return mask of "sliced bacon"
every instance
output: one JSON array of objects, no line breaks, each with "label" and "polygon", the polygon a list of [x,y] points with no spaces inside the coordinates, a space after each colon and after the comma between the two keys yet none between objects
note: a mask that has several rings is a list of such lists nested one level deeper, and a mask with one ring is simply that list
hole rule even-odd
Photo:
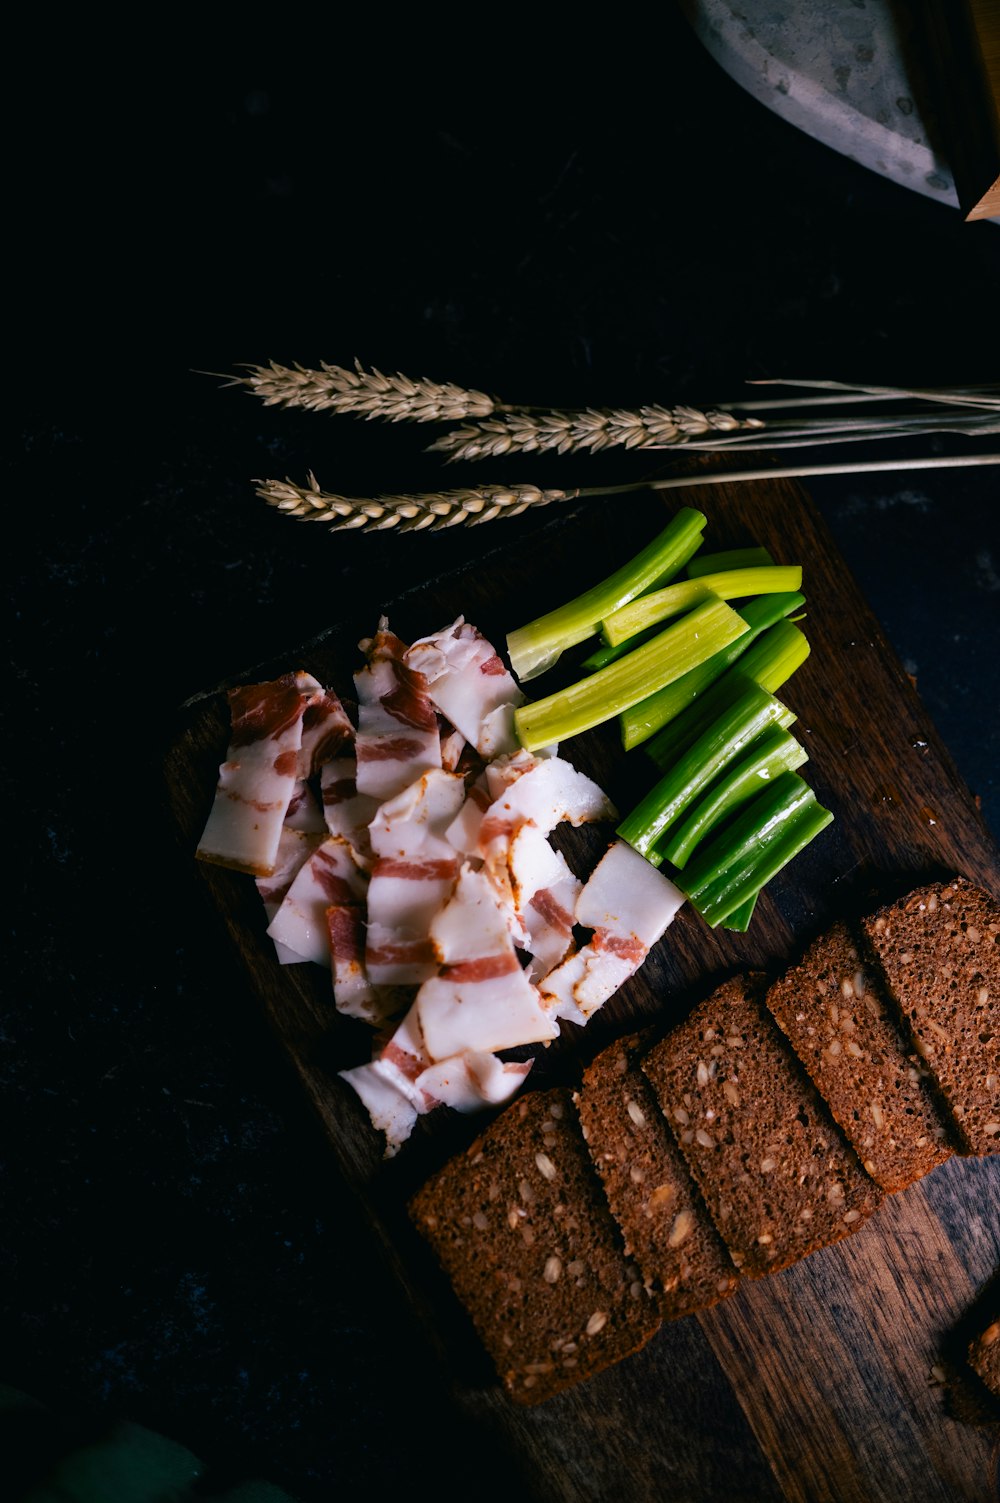
[{"label": "sliced bacon", "polygon": [[295,788],[298,756],[301,747],[303,716],[310,696],[299,685],[308,675],[289,673],[271,682],[245,686],[230,691],[228,697],[232,724],[226,760],[221,766],[214,801],[196,853],[200,859],[256,875],[268,875],[274,870],[282,828]]},{"label": "sliced bacon", "polygon": [[[321,767],[352,742],[354,737],[354,728],[338,697],[309,675],[300,674],[300,689],[309,693],[309,700],[304,711],[302,737],[298,758],[297,776],[301,779],[307,779],[315,775]],[[302,681],[307,679],[311,685],[308,690]]]},{"label": "sliced bacon", "polygon": [[404,663],[405,645],[388,630],[384,617],[375,637],[365,644],[368,665],[354,678],[359,702],[359,727],[355,743],[358,791],[381,801],[394,796],[425,771],[442,766],[440,734],[436,712],[427,694],[423,677]]},{"label": "sliced bacon", "polygon": [[435,1062],[469,1052],[486,1053],[555,1037],[559,1027],[542,1006],[539,995],[517,963],[507,921],[486,875],[467,864],[462,870],[455,893],[431,926],[431,936],[445,970],[422,984],[415,1005],[426,1054]]},{"label": "sliced bacon", "polygon": [[553,886],[541,889],[533,894],[524,911],[524,921],[528,937],[527,947],[531,956],[528,973],[530,979],[538,984],[564,959],[572,944],[573,911],[583,884],[567,869],[566,876]]},{"label": "sliced bacon", "polygon": [[417,1077],[415,1084],[439,1102],[464,1113],[480,1110],[485,1106],[505,1104],[520,1088],[530,1071],[533,1062],[502,1062],[492,1053],[468,1052],[431,1065]]},{"label": "sliced bacon", "polygon": [[356,1093],[367,1110],[374,1127],[385,1134],[386,1141],[385,1158],[392,1158],[410,1135],[422,1108],[422,1097],[389,1061],[376,1060],[351,1069],[339,1072],[340,1076]]},{"label": "sliced bacon", "polygon": [[285,828],[291,828],[313,834],[322,834],[326,829],[323,813],[308,783],[303,780],[295,783],[284,821]]},{"label": "sliced bacon", "polygon": [[378,810],[368,830],[375,858],[368,894],[369,926],[365,960],[371,981],[377,985],[418,985],[435,973],[436,965],[429,939],[431,920],[450,896],[459,872],[459,857],[444,836],[465,798],[464,781],[459,775],[432,768]]},{"label": "sliced bacon", "polygon": [[466,739],[462,732],[457,730],[443,717],[438,716],[441,749],[442,767],[449,773],[461,769],[467,746]]},{"label": "sliced bacon", "polygon": [[[277,913],[296,875],[319,843],[317,837],[311,833],[285,824],[280,836],[275,868],[269,876],[257,878],[256,885],[269,923]],[[278,960],[282,965],[302,962],[305,958],[275,940],[274,944]]]},{"label": "sliced bacon", "polygon": [[268,929],[269,935],[305,959],[312,960],[327,967],[331,966],[329,931],[326,919],[326,908],[360,903],[364,895],[366,879],[355,864],[347,843],[332,835],[320,844],[298,872]]},{"label": "sliced bacon", "polygon": [[450,627],[415,642],[406,653],[406,663],[422,675],[432,702],[478,751],[486,759],[516,750],[518,744],[514,729],[514,709],[524,702],[524,696],[492,646],[475,628],[460,616]]},{"label": "sliced bacon", "polygon": [[[301,720],[304,708],[298,673],[287,673],[273,681],[235,688],[228,692],[231,721],[230,748],[240,748],[267,740],[280,741],[285,733]],[[302,742],[300,732],[296,747]]]},{"label": "sliced bacon", "polygon": [[582,1024],[640,967],[652,945],[657,942],[684,902],[684,894],[625,842],[615,841],[598,864],[576,902],[576,922],[594,931],[589,942],[562,962],[540,984],[543,999],[554,1015]]},{"label": "sliced bacon", "polygon": [[355,758],[335,758],[324,765],[321,771],[321,792],[323,804],[323,813],[329,832],[346,840],[351,848],[359,865],[368,870],[375,864],[368,828],[379,807],[378,800],[366,794],[358,794],[356,781],[357,767]]},{"label": "sliced bacon", "polygon": [[338,1011],[377,1025],[386,1020],[388,1003],[387,995],[372,985],[365,966],[365,940],[364,909],[358,904],[330,905],[326,910],[326,917],[333,974],[334,999]]}]

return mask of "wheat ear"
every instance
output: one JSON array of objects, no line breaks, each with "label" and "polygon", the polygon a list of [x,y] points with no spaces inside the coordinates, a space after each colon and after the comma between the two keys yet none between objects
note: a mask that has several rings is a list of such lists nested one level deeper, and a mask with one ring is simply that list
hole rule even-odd
[{"label": "wheat ear", "polygon": [[730,412],[713,409],[703,411],[689,406],[644,406],[636,410],[586,408],[580,411],[507,411],[445,433],[429,446],[429,451],[447,455],[449,461],[498,457],[512,452],[571,451],[588,450],[593,453],[613,446],[634,449],[673,447],[686,444],[705,434],[764,428],[765,424],[759,419],[739,419]]},{"label": "wheat ear", "polygon": [[255,480],[257,494],[277,509],[300,520],[324,523],[332,530],[395,530],[399,531],[438,530],[467,523],[472,526],[502,516],[516,516],[528,509],[575,498],[579,490],[542,489],[532,485],[488,486],[410,495],[390,495],[371,498],[355,498],[324,492],[311,472],[305,487],[288,480]]},{"label": "wheat ear", "polygon": [[500,404],[484,393],[426,379],[413,379],[398,373],[387,376],[376,369],[366,370],[356,361],[353,371],[323,362],[319,370],[285,366],[272,362],[267,365],[248,365],[248,375],[230,377],[230,384],[244,386],[263,399],[265,405],[349,413],[368,418],[418,422],[449,421],[490,415]]},{"label": "wheat ear", "polygon": [[764,468],[748,470],[718,470],[624,484],[563,490],[543,489],[531,485],[487,486],[421,494],[355,498],[324,492],[312,473],[306,486],[271,479],[255,481],[256,494],[281,511],[300,520],[324,523],[332,530],[436,530],[463,524],[475,525],[502,516],[516,516],[531,508],[564,501],[647,490],[664,490],[751,481],[843,474],[913,471],[1000,464],[1000,453]]}]

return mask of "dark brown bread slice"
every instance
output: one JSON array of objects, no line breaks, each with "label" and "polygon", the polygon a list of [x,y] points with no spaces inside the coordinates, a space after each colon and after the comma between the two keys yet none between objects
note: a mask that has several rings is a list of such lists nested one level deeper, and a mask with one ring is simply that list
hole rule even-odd
[{"label": "dark brown bread slice", "polygon": [[770,988],[764,1000],[815,1084],[833,1116],[863,1162],[865,1170],[889,1193],[906,1187],[952,1155],[948,1127],[926,1078],[924,1063],[900,1031],[893,1008],[876,979],[863,967],[856,943],[845,923],[837,923],[808,949],[803,959]]},{"label": "dark brown bread slice", "polygon": [[1000,1151],[1000,905],[987,893],[960,877],[949,882],[925,885],[864,921],[864,930],[893,998],[910,1023],[916,1044],[958,1123],[962,1138],[961,1152],[986,1155]]},{"label": "dark brown bread slice", "polygon": [[722,986],[648,1054],[642,1063],[712,1216],[737,1266],[752,1278],[776,1271],[856,1230],[881,1202],[883,1192],[869,1179],[761,1003],[758,980],[744,976]]},{"label": "dark brown bread slice", "polygon": [[968,1355],[970,1363],[976,1373],[995,1396],[1000,1399],[1000,1318],[996,1318],[970,1343]]},{"label": "dark brown bread slice", "polygon": [[612,1212],[624,1236],[627,1252],[635,1258],[664,1318],[670,1320],[715,1303],[735,1290],[739,1275],[692,1180],[683,1157],[664,1120],[649,1083],[635,1060],[642,1047],[638,1036],[622,1039],[601,1053],[584,1073],[582,1087],[574,1098],[591,1158],[600,1176]]},{"label": "dark brown bread slice", "polygon": [[451,1161],[425,1185],[409,1205],[413,1222],[431,1244],[469,1314],[513,1401],[535,1405],[640,1349],[660,1325],[659,1315],[624,1247],[591,1163],[568,1091],[554,1090],[526,1096],[506,1110],[466,1152]]}]

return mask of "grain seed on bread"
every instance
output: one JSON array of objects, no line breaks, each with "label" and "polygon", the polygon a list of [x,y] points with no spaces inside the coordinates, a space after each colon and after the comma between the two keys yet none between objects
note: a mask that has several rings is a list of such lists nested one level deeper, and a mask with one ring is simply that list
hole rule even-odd
[{"label": "grain seed on bread", "polygon": [[413,1221],[432,1246],[470,1316],[512,1400],[535,1405],[612,1364],[644,1345],[660,1325],[660,1316],[624,1246],[589,1157],[568,1091],[553,1090],[527,1095],[497,1118],[467,1152],[452,1160],[419,1191],[409,1206]]},{"label": "grain seed on bread", "polygon": [[620,1040],[598,1055],[584,1073],[582,1084],[574,1099],[591,1157],[600,1176],[611,1210],[665,1320],[711,1305],[735,1290],[739,1276],[696,1188],[681,1154],[662,1116],[649,1083],[636,1061],[642,1047],[639,1036]]},{"label": "grain seed on bread", "polygon": [[948,1158],[952,1152],[946,1120],[927,1081],[927,1068],[901,1030],[893,1007],[876,978],[862,964],[857,945],[846,924],[836,923],[809,947],[802,959],[768,989],[765,1002],[868,1172],[887,1192],[898,1192]]},{"label": "grain seed on bread", "polygon": [[924,885],[864,921],[863,929],[887,987],[910,1024],[918,1049],[959,1125],[962,1152],[982,1155],[1000,1152],[1000,906],[988,893],[959,876],[949,882]]},{"label": "grain seed on bread", "polygon": [[852,1233],[879,1206],[883,1193],[866,1174],[759,999],[760,978],[740,977],[723,985],[645,1056],[642,1064],[717,1227],[738,1267],[751,1277],[762,1277]]}]

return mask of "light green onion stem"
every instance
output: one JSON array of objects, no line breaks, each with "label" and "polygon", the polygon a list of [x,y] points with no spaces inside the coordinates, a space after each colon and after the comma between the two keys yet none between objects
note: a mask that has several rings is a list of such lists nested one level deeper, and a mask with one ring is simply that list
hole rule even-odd
[{"label": "light green onion stem", "polygon": [[712,599],[672,625],[651,641],[603,670],[541,700],[523,706],[515,712],[515,729],[522,746],[533,751],[583,732],[616,715],[666,683],[673,681],[747,631],[746,622],[724,602]]},{"label": "light green onion stem", "polygon": [[[650,640],[661,628],[659,623],[655,623],[645,630],[614,647],[602,643],[581,662],[580,667],[584,672],[595,672],[615,661],[626,653]],[[648,588],[653,589],[667,583],[667,579],[682,568],[685,562],[690,563],[703,541],[700,533],[691,542],[688,560],[678,563],[668,576],[662,576]]]},{"label": "light green onion stem", "polygon": [[669,723],[648,743],[647,751],[658,766],[665,771],[671,768],[688,747],[742,693],[749,679],[773,695],[809,655],[809,644],[801,630],[783,619],[760,635],[750,648],[697,700],[682,714]]},{"label": "light green onion stem", "polygon": [[535,677],[554,665],[564,651],[594,635],[602,619],[615,611],[658,582],[670,577],[692,557],[692,543],[699,542],[706,523],[704,514],[692,508],[682,508],[667,527],[633,559],[606,579],[569,602],[509,634],[507,638],[508,651],[514,673],[522,682]]},{"label": "light green onion stem", "polygon": [[657,842],[656,853],[679,869],[683,869],[701,842],[730,814],[747,803],[784,772],[794,770],[809,760],[806,751],[785,728],[774,727],[759,735],[747,749],[707,791],[666,843]]},{"label": "light green onion stem", "polygon": [[703,849],[678,883],[702,917],[714,928],[737,911],[833,820],[833,814],[818,804],[814,793],[795,772],[786,772],[770,788],[751,803],[738,818]]},{"label": "light green onion stem", "polygon": [[751,567],[765,567],[774,563],[773,557],[765,547],[750,547],[719,552],[698,557],[689,562],[687,571],[690,578],[702,577],[707,574]]},{"label": "light green onion stem", "polygon": [[738,613],[749,626],[748,633],[710,660],[624,713],[620,721],[623,745],[627,751],[644,742],[691,705],[741,656],[762,633],[803,604],[805,599],[800,593],[761,596],[738,608]]},{"label": "light green onion stem", "polygon": [[776,723],[786,729],[796,717],[779,701],[755,684],[748,683],[743,693],[705,732],[667,775],[661,779],[617,829],[617,834],[654,865],[661,864],[664,833],[686,812],[697,797],[766,729]]},{"label": "light green onion stem", "polygon": [[682,581],[645,595],[603,618],[601,630],[603,639],[611,646],[615,646],[649,626],[685,611],[705,598],[705,592],[710,592],[721,599],[731,600],[764,594],[798,591],[802,581],[801,566],[773,566],[725,571]]}]

